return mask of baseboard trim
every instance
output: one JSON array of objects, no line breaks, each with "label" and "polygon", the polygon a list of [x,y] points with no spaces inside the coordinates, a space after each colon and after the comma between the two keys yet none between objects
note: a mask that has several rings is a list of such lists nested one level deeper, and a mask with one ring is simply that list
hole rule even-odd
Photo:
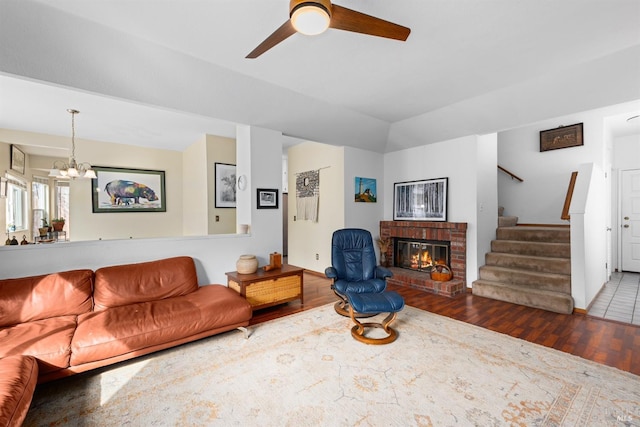
[{"label": "baseboard trim", "polygon": [[311,275],[320,277],[325,278],[326,278],[325,274],[320,272],[313,271],[313,270],[304,269],[304,273],[310,274]]}]

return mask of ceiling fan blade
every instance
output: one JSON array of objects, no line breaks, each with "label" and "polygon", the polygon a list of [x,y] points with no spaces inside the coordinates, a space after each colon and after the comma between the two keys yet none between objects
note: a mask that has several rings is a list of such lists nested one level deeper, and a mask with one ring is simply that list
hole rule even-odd
[{"label": "ceiling fan blade", "polygon": [[254,59],[261,55],[278,44],[286,39],[292,35],[296,33],[296,31],[292,25],[290,20],[287,20],[284,24],[277,29],[250,53],[245,57],[249,59]]},{"label": "ceiling fan blade", "polygon": [[370,35],[398,40],[406,41],[411,31],[409,28],[340,6],[333,3],[330,24],[330,28],[338,29],[348,31]]}]

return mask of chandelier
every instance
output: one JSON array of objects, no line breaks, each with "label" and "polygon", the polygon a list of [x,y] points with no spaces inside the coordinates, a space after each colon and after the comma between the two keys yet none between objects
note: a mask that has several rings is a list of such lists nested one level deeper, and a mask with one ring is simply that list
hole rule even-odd
[{"label": "chandelier", "polygon": [[73,109],[66,110],[72,115],[72,148],[68,163],[60,160],[55,161],[49,175],[50,177],[63,178],[69,178],[73,179],[78,178],[97,178],[95,173],[92,169],[90,164],[86,162],[78,163],[75,158],[75,116],[80,111]]}]

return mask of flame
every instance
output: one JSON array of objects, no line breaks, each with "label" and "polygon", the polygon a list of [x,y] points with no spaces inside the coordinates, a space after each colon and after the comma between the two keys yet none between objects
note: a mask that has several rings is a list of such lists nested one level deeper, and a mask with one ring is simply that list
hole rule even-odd
[{"label": "flame", "polygon": [[433,265],[433,260],[428,250],[422,251],[422,256],[419,254],[412,255],[410,263],[413,269],[423,268]]},{"label": "flame", "polygon": [[432,258],[429,252],[425,250],[423,253],[422,260],[422,267],[429,266],[433,264]]}]

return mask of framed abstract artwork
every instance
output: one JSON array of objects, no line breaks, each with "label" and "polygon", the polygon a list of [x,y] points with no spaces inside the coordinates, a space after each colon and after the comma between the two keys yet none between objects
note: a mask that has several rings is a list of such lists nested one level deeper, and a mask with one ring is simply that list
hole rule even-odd
[{"label": "framed abstract artwork", "polygon": [[140,212],[166,212],[165,171],[94,166],[93,169],[98,177],[92,180],[92,203],[93,213]]}]

